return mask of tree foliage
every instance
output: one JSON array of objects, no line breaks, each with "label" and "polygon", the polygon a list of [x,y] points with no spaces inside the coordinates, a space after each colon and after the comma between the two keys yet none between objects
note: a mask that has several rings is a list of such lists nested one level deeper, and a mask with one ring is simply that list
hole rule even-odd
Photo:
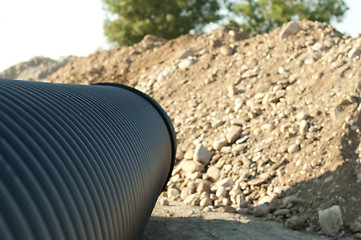
[{"label": "tree foliage", "polygon": [[348,9],[344,0],[235,0],[232,5],[230,5],[229,9],[234,15],[233,19],[230,20],[230,26],[244,27],[245,31],[252,32],[265,33],[291,20],[297,20],[308,19],[308,20],[325,22],[329,23],[334,20],[341,21],[345,13]]},{"label": "tree foliage", "polygon": [[147,34],[151,34],[168,39],[175,38],[182,34],[189,33],[190,30],[200,31],[207,23],[218,21],[220,18],[218,11],[220,7],[217,0],[103,0],[105,10],[110,14],[104,23],[104,32],[109,42],[117,43],[118,46],[129,45],[139,41]]}]

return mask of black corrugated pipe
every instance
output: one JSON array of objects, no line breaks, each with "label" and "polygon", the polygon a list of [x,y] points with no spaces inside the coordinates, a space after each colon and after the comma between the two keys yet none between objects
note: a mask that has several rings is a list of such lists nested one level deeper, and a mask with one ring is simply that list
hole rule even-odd
[{"label": "black corrugated pipe", "polygon": [[158,197],[169,178],[173,167],[176,148],[175,135],[171,121],[159,105],[150,97],[132,88],[118,84],[102,84],[86,86],[35,82],[0,79],[0,240],[19,239],[49,240],[54,239],[135,239],[140,237]]}]

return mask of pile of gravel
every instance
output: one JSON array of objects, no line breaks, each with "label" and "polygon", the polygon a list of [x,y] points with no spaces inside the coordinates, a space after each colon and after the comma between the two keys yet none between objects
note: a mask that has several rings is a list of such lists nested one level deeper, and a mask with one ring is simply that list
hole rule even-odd
[{"label": "pile of gravel", "polygon": [[164,205],[173,200],[201,207],[203,212],[229,212],[241,215],[250,215],[284,223],[288,228],[339,236],[346,232],[357,238],[361,238],[361,150],[361,36],[351,38],[340,33],[331,26],[320,22],[302,21],[291,22],[264,35],[248,35],[241,29],[224,27],[206,34],[187,35],[168,41],[149,35],[133,46],[94,53],[87,57],[76,59],[47,78],[48,82],[79,84],[91,84],[97,82],[115,82],[130,85],[148,94],[158,101],[172,119],[177,137],[178,150],[175,168],[160,201]]},{"label": "pile of gravel", "polygon": [[57,61],[50,58],[40,56],[36,56],[27,61],[19,63],[13,66],[12,66],[0,73],[0,78],[3,78],[21,80],[42,81],[46,79],[50,75],[58,70],[67,64],[75,58],[74,56],[69,56],[61,58]]}]

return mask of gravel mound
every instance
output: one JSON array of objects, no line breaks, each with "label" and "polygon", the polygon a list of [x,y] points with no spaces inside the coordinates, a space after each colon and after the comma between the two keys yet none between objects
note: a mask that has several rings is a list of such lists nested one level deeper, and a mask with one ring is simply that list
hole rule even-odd
[{"label": "gravel mound", "polygon": [[240,29],[224,27],[206,34],[186,35],[169,41],[148,35],[141,42],[129,47],[94,53],[87,57],[76,59],[49,77],[46,81],[80,84],[89,84],[97,82],[116,82],[133,86],[150,95],[161,104],[171,117],[176,130],[178,143],[177,162],[166,191],[162,195],[164,205],[168,199],[202,207],[205,212],[213,211],[228,212],[254,216],[282,222],[289,228],[338,236],[346,232],[359,238],[361,234],[361,159],[360,131],[361,125],[361,70],[360,66],[361,37],[353,38],[343,35],[331,26],[320,22],[301,21],[291,22],[265,35],[248,35]]},{"label": "gravel mound", "polygon": [[14,79],[19,80],[24,80],[41,81],[45,79],[50,75],[58,70],[67,64],[76,57],[70,56],[61,58],[57,61],[52,59],[40,56],[31,58],[29,61],[22,62],[12,66],[0,73],[0,78]]}]

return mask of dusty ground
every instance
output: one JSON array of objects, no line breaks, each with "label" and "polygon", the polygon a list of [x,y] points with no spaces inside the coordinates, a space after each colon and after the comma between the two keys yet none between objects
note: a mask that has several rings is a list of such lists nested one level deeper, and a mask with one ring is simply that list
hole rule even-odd
[{"label": "dusty ground", "polygon": [[[178,146],[176,167],[162,197],[198,206],[209,211],[222,211],[235,212],[240,219],[253,215],[286,224],[289,228],[312,232],[321,232],[318,212],[336,205],[342,210],[334,219],[343,219],[335,228],[334,233],[361,234],[361,157],[360,131],[361,125],[361,36],[353,38],[343,35],[329,25],[317,22],[301,21],[293,31],[287,31],[289,24],[263,35],[248,35],[240,29],[222,27],[207,34],[187,35],[168,41],[148,35],[141,42],[129,47],[98,52],[86,57],[76,59],[43,81],[79,84],[89,84],[99,82],[116,82],[129,85],[147,93],[160,103],[172,119],[177,136]],[[168,235],[176,234],[177,226],[196,220],[210,227],[210,223],[227,228],[239,220],[223,219],[223,213],[214,220],[203,220],[209,215],[190,217],[189,221],[174,216],[168,217],[156,213],[148,226],[156,224],[164,225]],[[247,227],[258,221],[251,218]],[[263,212],[258,212],[264,202],[266,206]],[[164,224],[171,221],[173,225]]]},{"label": "dusty ground", "polygon": [[[331,238],[325,236],[321,236],[314,233],[295,231],[288,229],[280,223],[268,221],[250,216],[244,216],[232,213],[210,212],[205,213],[198,207],[191,206],[176,202],[171,202],[170,206],[164,206],[157,204],[143,235],[142,240],[167,240],[171,239],[180,240],[196,239],[203,240],[213,239],[222,240],[237,240],[241,239],[254,240],[308,240],[312,239],[317,240],[326,240]],[[354,238],[348,237],[339,237],[343,240],[349,240]]]}]

